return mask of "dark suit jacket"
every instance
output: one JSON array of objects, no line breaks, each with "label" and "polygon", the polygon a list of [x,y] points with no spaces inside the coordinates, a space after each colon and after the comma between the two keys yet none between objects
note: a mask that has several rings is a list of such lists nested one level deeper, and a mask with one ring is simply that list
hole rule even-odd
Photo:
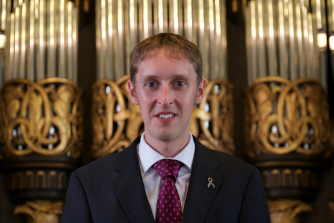
[{"label": "dark suit jacket", "polygon": [[[245,222],[264,223],[270,220],[265,193],[261,181],[259,171],[251,165],[244,162],[233,156],[205,148],[194,136],[195,146],[195,152],[189,186],[183,213],[182,223],[206,222],[210,223],[221,222],[231,223],[236,222]],[[125,222],[150,223],[155,222],[145,191],[142,179],[136,147],[140,140],[140,136],[124,151],[101,158],[75,171],[71,176],[66,198],[66,203],[62,219],[62,223],[109,222],[121,223]],[[207,186],[208,178],[212,178],[215,188]]]}]

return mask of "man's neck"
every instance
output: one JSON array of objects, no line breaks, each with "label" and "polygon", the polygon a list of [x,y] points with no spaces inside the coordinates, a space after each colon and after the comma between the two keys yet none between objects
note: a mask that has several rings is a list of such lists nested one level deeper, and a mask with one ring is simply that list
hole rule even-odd
[{"label": "man's neck", "polygon": [[188,131],[187,137],[181,137],[175,140],[171,141],[160,141],[155,139],[155,138],[147,136],[144,133],[144,138],[146,142],[150,147],[156,151],[161,155],[167,158],[172,158],[176,156],[178,154],[186,147],[189,142],[190,138],[190,135]]}]

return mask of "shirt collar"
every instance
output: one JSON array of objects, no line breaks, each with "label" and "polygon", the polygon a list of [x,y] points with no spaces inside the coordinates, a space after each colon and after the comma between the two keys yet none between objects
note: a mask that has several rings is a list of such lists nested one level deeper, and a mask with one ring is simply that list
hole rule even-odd
[{"label": "shirt collar", "polygon": [[[144,136],[144,132],[141,136],[141,138],[138,149],[139,150],[138,152],[143,171],[145,173],[151,168],[153,164],[162,159],[167,159],[163,156],[149,146],[146,142]],[[187,167],[191,170],[195,150],[195,146],[193,138],[193,137],[189,132],[190,136],[190,139],[188,143],[184,149],[178,154],[175,157],[171,158],[166,158],[171,159],[179,161],[183,163]]]}]

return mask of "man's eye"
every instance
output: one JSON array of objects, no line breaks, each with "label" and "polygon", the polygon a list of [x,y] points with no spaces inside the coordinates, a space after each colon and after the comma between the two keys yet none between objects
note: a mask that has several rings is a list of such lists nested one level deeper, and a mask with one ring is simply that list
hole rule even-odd
[{"label": "man's eye", "polygon": [[186,84],[182,81],[178,81],[174,84],[176,84],[176,86],[180,87]]},{"label": "man's eye", "polygon": [[154,82],[148,82],[146,85],[149,87],[155,87],[157,84]]}]

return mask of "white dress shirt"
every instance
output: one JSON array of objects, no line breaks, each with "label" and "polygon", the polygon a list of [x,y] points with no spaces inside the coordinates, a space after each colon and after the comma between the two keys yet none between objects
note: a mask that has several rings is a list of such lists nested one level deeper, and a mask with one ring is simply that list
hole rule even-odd
[{"label": "white dress shirt", "polygon": [[[159,174],[152,168],[153,164],[162,159],[167,159],[161,155],[147,144],[144,137],[145,132],[141,136],[140,142],[137,147],[137,151],[139,158],[140,167],[144,185],[146,193],[151,209],[153,213],[154,219],[156,218],[156,212],[157,202],[162,184],[163,182]],[[180,198],[182,210],[183,211],[187,193],[188,189],[191,171],[194,155],[195,150],[195,146],[193,138],[190,132],[190,139],[188,143],[184,149],[178,154],[172,158],[166,158],[179,161],[184,164],[181,168],[179,172],[178,177],[175,184]]]}]

